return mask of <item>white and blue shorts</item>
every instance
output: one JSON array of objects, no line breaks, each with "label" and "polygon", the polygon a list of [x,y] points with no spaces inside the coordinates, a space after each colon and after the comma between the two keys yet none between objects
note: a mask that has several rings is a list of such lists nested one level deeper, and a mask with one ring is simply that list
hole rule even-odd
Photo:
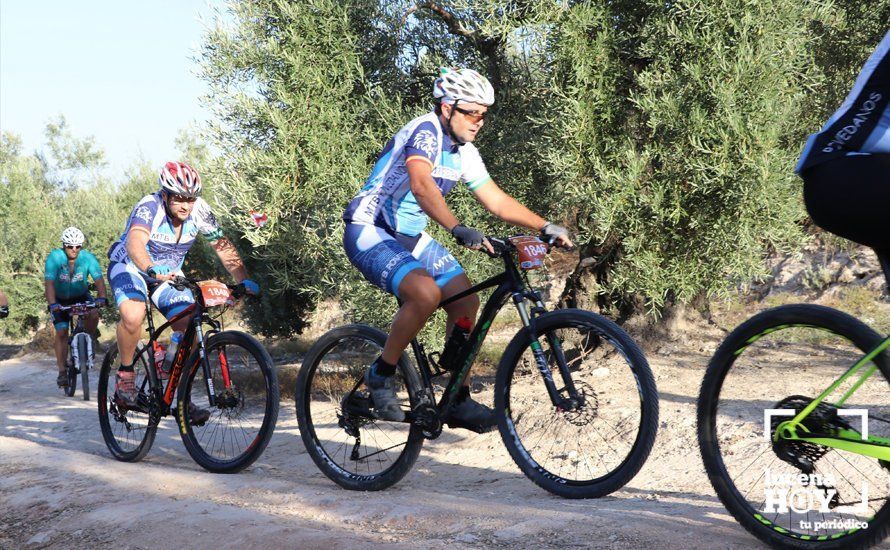
[{"label": "white and blue shorts", "polygon": [[[126,262],[117,262],[111,261],[108,268],[108,277],[115,300],[118,307],[126,300],[136,300],[144,302],[149,295],[149,288],[142,274],[134,264]],[[150,294],[152,301],[164,317],[169,319],[181,312],[196,301],[190,289],[177,290],[167,281],[152,288]],[[176,275],[183,275],[180,270]]]},{"label": "white and blue shorts", "polygon": [[449,251],[425,232],[412,236],[390,231],[377,226],[347,222],[344,233],[344,247],[349,259],[359,270],[370,283],[398,297],[398,287],[405,275],[415,269],[423,269],[431,275],[440,289],[456,276],[464,272],[463,268]]}]

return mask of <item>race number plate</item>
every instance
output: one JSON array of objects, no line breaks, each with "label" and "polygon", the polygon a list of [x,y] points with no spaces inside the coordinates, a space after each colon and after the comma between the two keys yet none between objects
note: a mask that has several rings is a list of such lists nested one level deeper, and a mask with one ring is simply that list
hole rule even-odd
[{"label": "race number plate", "polygon": [[511,237],[511,241],[518,251],[520,269],[531,270],[539,268],[543,266],[543,261],[546,256],[548,249],[548,245],[535,236],[521,236],[517,237]]},{"label": "race number plate", "polygon": [[214,280],[207,280],[205,281],[200,281],[198,285],[201,291],[205,307],[211,307],[223,305],[234,305],[234,301],[231,296],[231,292],[225,284]]}]

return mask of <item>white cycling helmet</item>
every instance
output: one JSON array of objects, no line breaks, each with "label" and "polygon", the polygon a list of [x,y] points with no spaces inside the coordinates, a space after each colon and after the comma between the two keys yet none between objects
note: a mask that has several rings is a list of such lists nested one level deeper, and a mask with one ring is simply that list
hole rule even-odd
[{"label": "white cycling helmet", "polygon": [[82,246],[85,240],[85,237],[82,231],[75,227],[73,226],[67,228],[62,232],[61,237],[62,244],[65,246]]},{"label": "white cycling helmet", "polygon": [[161,170],[159,176],[159,182],[160,188],[174,195],[178,195],[188,197],[199,197],[202,187],[201,179],[197,172],[190,166],[184,163],[172,161],[166,163]]},{"label": "white cycling helmet", "polygon": [[494,91],[490,81],[472,69],[441,67],[439,76],[434,83],[433,96],[441,102],[447,102],[451,104],[460,101],[490,106],[495,103]]}]

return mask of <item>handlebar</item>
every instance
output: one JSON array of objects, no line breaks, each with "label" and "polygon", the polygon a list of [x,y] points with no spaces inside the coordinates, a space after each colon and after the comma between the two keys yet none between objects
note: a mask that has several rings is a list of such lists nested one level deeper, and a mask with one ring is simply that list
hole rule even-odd
[{"label": "handlebar", "polygon": [[[484,246],[479,249],[482,252],[493,258],[500,257],[516,248],[510,240],[515,237],[528,236],[526,235],[517,235],[505,237],[499,237],[487,235],[485,237],[494,249],[494,253],[489,252]],[[553,248],[558,247],[570,252],[575,250],[576,247],[562,247],[552,242],[542,240],[547,246],[547,253],[549,254]]]},{"label": "handlebar", "polygon": [[[166,280],[158,279],[145,274],[141,274],[146,283],[150,285],[156,285],[166,283],[170,283],[176,290],[181,291],[187,288],[193,292],[200,291],[198,284],[201,280],[194,279],[179,275],[174,276],[172,279]],[[231,292],[233,297],[238,298],[248,295],[244,283],[239,283],[233,286],[227,283],[223,283],[228,287]]]},{"label": "handlebar", "polygon": [[68,306],[59,306],[58,310],[61,311],[80,310],[87,311],[97,309],[100,307],[94,302],[90,301],[91,302],[85,302],[72,304]]}]

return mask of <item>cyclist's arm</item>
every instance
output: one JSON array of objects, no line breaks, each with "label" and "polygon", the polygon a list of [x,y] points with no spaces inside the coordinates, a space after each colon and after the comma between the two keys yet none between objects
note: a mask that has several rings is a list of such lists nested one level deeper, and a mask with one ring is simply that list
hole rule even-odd
[{"label": "cyclist's arm", "polygon": [[530,229],[536,231],[540,231],[546,223],[546,221],[503,191],[494,181],[490,181],[473,191],[475,198],[490,212],[505,222]]},{"label": "cyclist's arm", "polygon": [[94,280],[97,292],[98,298],[107,299],[106,292],[106,286],[104,282],[104,278],[100,277]]},{"label": "cyclist's arm", "polygon": [[[527,208],[514,198],[499,188],[493,180],[489,181],[477,189],[473,191],[475,198],[490,212],[502,220],[513,225],[522,226],[539,233],[548,222]],[[574,246],[568,238],[562,236],[558,239],[563,246]]]},{"label": "cyclist's arm", "polygon": [[54,280],[45,280],[45,296],[48,304],[50,305],[56,303],[57,300],[54,285]]},{"label": "cyclist's arm", "polygon": [[0,289],[0,307],[8,307],[8,301],[7,297],[4,292]]},{"label": "cyclist's arm", "polygon": [[[103,273],[98,261],[92,253],[89,253],[89,262],[88,271],[89,275],[96,287],[98,298],[107,299],[106,294],[106,288],[103,277]],[[81,254],[87,253],[86,251],[82,251]]]},{"label": "cyclist's arm", "polygon": [[223,236],[211,242],[210,244],[217,254],[225,268],[238,283],[242,282],[248,278],[247,271],[235,247],[232,242]]},{"label": "cyclist's arm", "polygon": [[127,254],[129,258],[141,272],[146,272],[153,264],[146,247],[148,243],[150,235],[146,229],[134,225],[127,234],[126,243]]},{"label": "cyclist's arm", "polygon": [[406,169],[408,173],[411,190],[418,204],[428,216],[441,225],[450,232],[459,222],[448,207],[442,194],[432,176],[432,165],[423,157],[409,157],[406,163]]}]

